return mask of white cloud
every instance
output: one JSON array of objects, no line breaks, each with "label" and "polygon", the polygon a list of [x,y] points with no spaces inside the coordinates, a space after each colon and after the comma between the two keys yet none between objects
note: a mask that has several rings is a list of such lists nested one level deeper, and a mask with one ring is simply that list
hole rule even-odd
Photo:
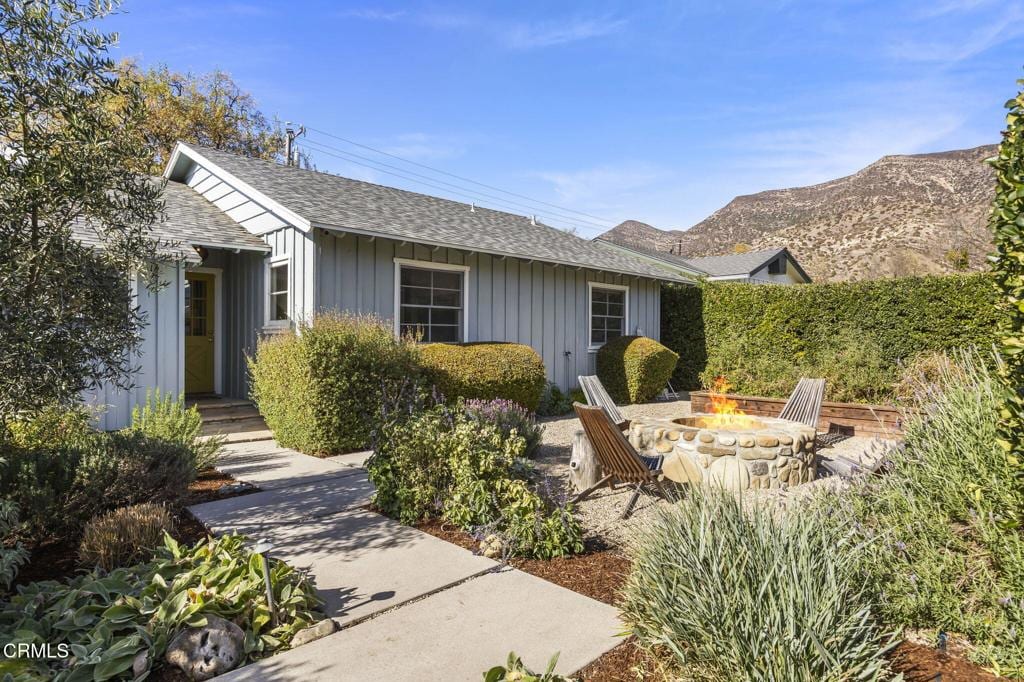
[{"label": "white cloud", "polygon": [[407,159],[418,161],[445,159],[460,156],[464,153],[470,141],[468,136],[446,135],[439,135],[423,133],[407,133],[399,135],[384,143],[380,144],[379,148],[388,153]]},{"label": "white cloud", "polygon": [[373,8],[360,8],[343,11],[338,15],[344,17],[362,19],[372,21],[383,21],[388,22],[395,21],[404,17],[407,13],[403,10],[390,11]]},{"label": "white cloud", "polygon": [[[940,36],[927,40],[894,40],[887,51],[890,56],[899,60],[942,63],[955,63],[964,61],[981,54],[997,46],[1024,35],[1024,8],[1019,2],[996,7],[996,15],[990,21],[983,21],[970,31],[957,30],[954,35]],[[966,13],[988,3],[965,1],[946,5],[953,8],[934,16],[956,12]],[[926,21],[921,32],[934,33]]]},{"label": "white cloud", "polygon": [[611,35],[622,29],[626,24],[625,20],[608,17],[576,19],[559,22],[522,23],[500,30],[507,45],[515,49],[524,50],[554,46]]}]

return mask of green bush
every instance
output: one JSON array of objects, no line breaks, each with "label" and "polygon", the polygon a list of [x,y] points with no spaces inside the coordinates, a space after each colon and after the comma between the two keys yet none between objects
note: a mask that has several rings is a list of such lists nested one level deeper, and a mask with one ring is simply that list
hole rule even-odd
[{"label": "green bush", "polygon": [[535,416],[519,404],[513,401],[501,399],[489,400],[474,400],[464,400],[464,407],[466,414],[484,424],[490,424],[507,434],[516,434],[523,438],[525,443],[523,457],[532,458],[541,444],[543,433],[543,428],[537,424]]},{"label": "green bush", "polygon": [[634,403],[650,401],[665,389],[674,371],[679,355],[653,339],[635,336],[624,336],[609,341],[597,352],[596,373],[612,399],[620,403]]},{"label": "green bush", "polygon": [[447,399],[453,400],[457,398],[489,400],[499,398],[515,401],[533,412],[537,410],[546,382],[546,374],[542,358],[529,346],[515,343],[480,342],[463,344],[429,344],[422,349],[422,359],[430,380]]},{"label": "green bush", "polygon": [[410,339],[396,339],[391,325],[371,316],[324,314],[301,326],[300,333],[269,337],[259,342],[255,355],[249,359],[252,398],[279,444],[311,454],[325,455],[367,448],[386,396],[400,386],[419,383],[421,375],[418,347]]},{"label": "green bush", "polygon": [[862,537],[882,539],[869,545],[860,567],[886,621],[901,625],[962,633],[974,644],[973,658],[1012,678],[1024,673],[1024,537],[1006,524],[1021,501],[1014,484],[1014,469],[996,440],[1000,390],[993,374],[979,354],[963,353],[952,363],[922,372],[905,429],[905,447],[892,453],[883,476],[859,480],[838,500],[822,500],[833,512],[837,525],[859,529]]},{"label": "green bush", "polygon": [[[828,398],[859,402],[889,402],[893,396],[892,386],[898,381],[902,368],[921,353],[968,347],[988,347],[994,341],[997,316],[992,278],[986,275],[949,275],[791,286],[773,286],[709,281],[698,287],[669,285],[662,292],[662,342],[681,355],[675,377],[677,388],[696,389],[701,379],[724,374],[740,393],[784,398],[791,392],[796,371],[828,378]],[[856,346],[865,346],[859,358]]]},{"label": "green bush", "polygon": [[158,390],[147,392],[145,405],[137,405],[133,408],[131,425],[127,431],[143,434],[152,438],[177,443],[192,452],[196,472],[213,467],[222,451],[225,440],[223,436],[202,437],[202,418],[196,406],[185,408],[183,395],[176,397],[168,393],[162,393]]},{"label": "green bush", "polygon": [[143,677],[161,666],[169,642],[183,626],[204,626],[207,616],[218,616],[236,623],[245,633],[243,663],[288,647],[295,633],[321,619],[320,602],[308,577],[279,560],[270,558],[271,585],[280,621],[272,623],[266,597],[260,558],[246,549],[243,536],[230,535],[201,542],[191,549],[182,548],[168,536],[151,562],[109,572],[97,570],[60,583],[50,581],[28,584],[0,606],[0,650],[7,644],[57,642],[71,646],[73,658],[12,658],[3,671],[13,673],[16,679],[100,680],[131,680],[134,659],[145,652]]},{"label": "green bush", "polygon": [[572,412],[572,399],[565,393],[554,382],[547,382],[536,411],[537,415],[542,416],[561,416]]},{"label": "green bush", "polygon": [[744,498],[715,488],[698,488],[673,508],[662,511],[651,525],[641,530],[632,549],[633,564],[625,585],[621,607],[624,619],[645,646],[664,646],[684,666],[700,673],[698,679],[759,682],[887,679],[885,634],[878,625],[856,573],[858,548],[849,535],[839,534],[813,514],[782,514],[758,505],[745,504]]},{"label": "green bush", "polygon": [[369,476],[376,489],[373,504],[384,513],[408,524],[439,517],[469,531],[477,531],[500,537],[506,553],[539,558],[568,555],[582,551],[582,532],[571,507],[560,506],[538,494],[530,484],[531,469],[524,457],[527,442],[516,432],[503,429],[469,414],[458,403],[454,408],[440,405],[407,418],[390,421],[378,433],[373,454],[367,462]]},{"label": "green bush", "polygon": [[142,502],[174,502],[184,495],[195,475],[192,452],[179,444],[150,438],[140,433],[76,432],[64,444],[54,439],[43,447],[38,439],[33,448],[13,446],[5,454],[6,461],[0,468],[0,498],[13,500],[18,506],[24,532],[34,540],[77,534],[88,520],[105,511]]},{"label": "green bush", "polygon": [[88,566],[98,566],[108,571],[118,567],[129,565],[151,556],[153,549],[160,545],[165,533],[171,532],[174,526],[173,517],[165,506],[151,503],[144,503],[117,509],[94,518],[86,524],[79,548],[79,556],[82,563]]},{"label": "green bush", "polygon": [[484,682],[570,682],[570,678],[565,677],[554,672],[559,655],[556,653],[550,660],[546,669],[543,673],[536,673],[528,669],[519,656],[510,651],[505,666],[495,666],[484,673]]},{"label": "green bush", "polygon": [[0,594],[10,586],[17,574],[18,570],[28,559],[28,551],[15,537],[19,522],[19,511],[17,505],[9,500],[0,499]]}]

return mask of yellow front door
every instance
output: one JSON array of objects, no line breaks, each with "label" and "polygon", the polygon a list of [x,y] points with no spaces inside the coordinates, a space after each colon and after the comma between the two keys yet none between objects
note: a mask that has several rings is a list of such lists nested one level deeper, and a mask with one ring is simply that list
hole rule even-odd
[{"label": "yellow front door", "polygon": [[185,392],[190,394],[203,393],[212,393],[214,389],[214,338],[215,333],[214,296],[215,279],[213,275],[200,273],[186,273],[185,296]]}]

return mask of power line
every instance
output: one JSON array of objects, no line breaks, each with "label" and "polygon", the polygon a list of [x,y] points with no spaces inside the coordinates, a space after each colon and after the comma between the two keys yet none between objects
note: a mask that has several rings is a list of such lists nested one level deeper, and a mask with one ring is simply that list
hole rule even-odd
[{"label": "power line", "polygon": [[[483,203],[489,203],[515,213],[525,207],[533,212],[538,209],[522,204],[513,204],[508,200],[465,188],[433,178],[364,157],[330,147],[318,142],[306,139],[301,146],[308,151],[321,153],[366,168],[400,178],[445,192],[465,197],[479,203],[483,196]],[[559,217],[543,216],[548,221],[565,223],[573,227],[578,227],[580,222],[605,230],[610,229],[609,225],[603,225],[559,214],[552,214]],[[386,170],[370,164],[377,164],[396,170]],[[350,157],[361,159],[370,163],[364,163]],[[445,187],[433,183],[442,183]],[[403,174],[408,173],[416,177]],[[405,172],[394,172],[400,170]]]},{"label": "power line", "polygon": [[524,199],[533,203],[543,205],[608,223],[614,222],[598,216],[530,197],[455,174],[384,151],[325,131],[309,127],[307,130],[377,153],[435,172],[488,189]]}]

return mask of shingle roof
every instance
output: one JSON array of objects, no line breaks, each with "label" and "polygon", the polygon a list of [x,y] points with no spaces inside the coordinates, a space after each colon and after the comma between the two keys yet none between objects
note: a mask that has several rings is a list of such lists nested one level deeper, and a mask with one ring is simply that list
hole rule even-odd
[{"label": "shingle roof", "polygon": [[[398,239],[556,263],[666,280],[679,280],[675,274],[624,254],[613,253],[589,241],[543,224],[532,224],[530,218],[404,190],[245,157],[204,147],[195,147],[194,152],[317,227],[359,231]],[[186,155],[193,148],[182,144]]]},{"label": "shingle roof", "polygon": [[[192,246],[247,250],[270,251],[270,247],[261,239],[249,232],[186,185],[171,181],[166,184],[162,197],[165,204],[165,221],[154,227],[151,236],[163,242],[160,251],[163,255],[174,258],[183,257],[191,261],[198,261]],[[78,223],[73,228],[73,235],[82,243],[92,246],[100,246],[101,238],[85,223]]]},{"label": "shingle roof", "polygon": [[727,255],[680,259],[694,267],[705,272],[711,276],[749,275],[756,271],[783,252],[785,248],[779,248],[771,250],[753,251]]}]

